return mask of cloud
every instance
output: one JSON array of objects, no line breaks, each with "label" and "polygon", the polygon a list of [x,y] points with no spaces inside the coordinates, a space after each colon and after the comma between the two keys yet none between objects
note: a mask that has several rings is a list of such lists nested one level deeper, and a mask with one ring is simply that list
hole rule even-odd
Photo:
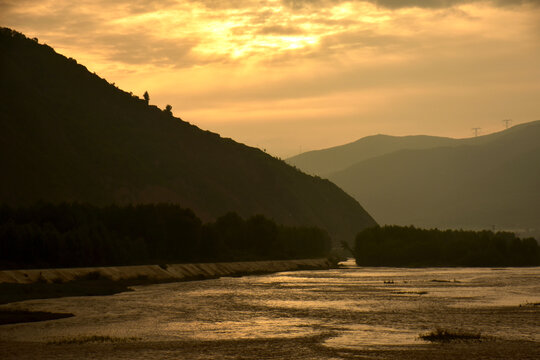
[{"label": "cloud", "polygon": [[[368,2],[383,8],[391,9],[412,8],[436,9],[449,8],[457,5],[468,4],[478,2],[485,2],[486,0],[356,0],[356,2]],[[294,9],[301,9],[307,7],[326,7],[346,2],[344,0],[282,0],[283,4],[288,7]],[[498,6],[517,6],[525,4],[529,4],[540,5],[540,0],[487,0],[489,2]]]},{"label": "cloud", "polygon": [[455,38],[449,35],[437,34],[427,37],[410,39],[404,36],[380,36],[372,31],[354,32],[329,36],[323,46],[331,48],[335,44],[345,45],[346,51],[342,49],[334,52],[322,51],[327,57],[317,56],[300,60],[293,56],[290,63],[260,68],[260,72],[247,80],[242,73],[223,75],[220,82],[198,93],[186,94],[191,99],[185,108],[210,108],[228,106],[227,104],[255,104],[259,107],[270,104],[301,101],[305,99],[322,99],[332,96],[349,96],[353,94],[407,92],[413,89],[420,92],[437,94],[441,92],[459,89],[475,89],[480,92],[487,91],[491,88],[525,89],[540,78],[540,71],[534,65],[540,58],[540,48],[530,43],[527,47],[510,39]]},{"label": "cloud", "polygon": [[336,51],[341,52],[344,47],[350,50],[358,48],[372,48],[385,49],[394,48],[395,51],[399,49],[409,51],[417,47],[417,44],[407,36],[384,34],[379,34],[370,29],[368,30],[349,30],[326,36],[321,39],[321,46],[327,54],[337,47]]},{"label": "cloud", "polygon": [[302,34],[304,31],[300,28],[296,26],[272,25],[268,26],[264,26],[259,29],[256,33],[258,34],[265,35],[293,35]]},{"label": "cloud", "polygon": [[107,34],[98,36],[92,39],[92,43],[99,46],[103,49],[109,49],[106,52],[106,58],[112,61],[123,62],[129,64],[147,64],[162,65],[189,66],[197,60],[190,58],[190,51],[198,42],[193,39],[164,39],[155,37],[145,33],[117,34]]},{"label": "cloud", "polygon": [[[473,3],[483,1],[481,0],[367,0],[379,6],[391,9],[408,8],[412,7],[437,9],[438,8],[447,8],[459,5]],[[492,3],[501,6],[509,6],[527,4],[525,3],[540,5],[540,0],[491,0]]]},{"label": "cloud", "polygon": [[261,2],[254,0],[187,0],[193,3],[200,4],[207,8],[216,10],[237,9],[250,8],[255,5],[256,6],[261,4]]},{"label": "cloud", "polygon": [[[163,10],[179,2],[175,1],[140,0],[132,1],[119,1],[112,3],[108,1],[80,1],[76,7],[69,1],[42,1],[39,6],[31,7],[31,1],[26,2],[22,0],[18,6],[14,3],[8,3],[6,16],[10,26],[17,30],[37,35],[41,41],[77,54],[82,52],[100,57],[105,62],[132,65],[148,65],[178,67],[187,67],[210,62],[221,62],[226,61],[225,57],[216,55],[198,56],[191,52],[199,43],[200,39],[197,34],[170,36],[163,36],[160,28],[166,25],[162,19],[151,19],[138,22],[136,20]],[[134,24],[129,22],[135,18]]]},{"label": "cloud", "polygon": [[[132,14],[142,14],[152,12],[173,6],[178,2],[174,0],[132,0],[128,1],[124,0],[125,1],[114,1],[118,4],[123,4],[125,9],[127,13]],[[102,6],[110,5],[111,1],[109,0],[101,0],[94,2],[94,4],[98,3]]]}]

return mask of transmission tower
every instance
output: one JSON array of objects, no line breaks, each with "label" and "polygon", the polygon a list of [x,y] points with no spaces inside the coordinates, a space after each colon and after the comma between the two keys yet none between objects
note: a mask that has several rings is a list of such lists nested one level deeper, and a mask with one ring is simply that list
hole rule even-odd
[{"label": "transmission tower", "polygon": [[512,121],[512,119],[505,119],[501,121],[504,123],[506,129],[508,129],[509,125]]},{"label": "transmission tower", "polygon": [[474,132],[474,136],[477,137],[480,129],[482,128],[478,127],[474,127],[476,128],[472,128],[473,132]]}]

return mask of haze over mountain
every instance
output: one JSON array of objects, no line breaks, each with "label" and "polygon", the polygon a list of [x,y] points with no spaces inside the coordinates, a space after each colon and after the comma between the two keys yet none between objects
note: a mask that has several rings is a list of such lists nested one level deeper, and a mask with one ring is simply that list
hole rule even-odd
[{"label": "haze over mountain", "polygon": [[341,165],[352,162],[354,148],[362,149],[363,153],[357,155],[358,162],[342,170],[327,174],[329,178],[361,202],[380,223],[445,228],[485,228],[527,230],[536,233],[540,231],[540,120],[512,127],[504,131],[488,135],[465,139],[453,139],[426,137],[407,137],[401,138],[381,136],[366,138],[345,146],[319,151],[324,156],[314,157],[318,153],[295,157],[298,159],[310,159],[321,173],[329,168],[325,163],[325,156],[332,152],[346,155],[346,161],[336,158],[335,162]]},{"label": "haze over mountain", "polygon": [[307,173],[326,177],[334,172],[345,169],[363,160],[389,153],[403,149],[417,149],[430,148],[454,144],[456,140],[451,138],[428,136],[423,135],[413,136],[405,136],[401,137],[378,134],[379,135],[368,136],[351,143],[326,149],[310,151],[285,159],[288,163],[297,167]]},{"label": "haze over mountain", "polygon": [[169,202],[191,208],[203,219],[209,220],[233,210],[244,216],[263,214],[285,224],[321,226],[336,240],[352,240],[356,232],[376,223],[358,202],[329,181],[307,175],[259,150],[202,130],[108,83],[75,61],[58,54],[51,48],[3,27],[0,31],[0,97],[0,159],[2,170],[0,181],[0,204],[25,205],[40,200],[56,202],[67,201],[89,202],[96,205]]},{"label": "haze over mountain", "polygon": [[325,149],[310,151],[285,159],[288,163],[297,167],[307,173],[324,177],[329,177],[332,173],[344,170],[351,166],[364,160],[401,150],[408,149],[426,149],[444,146],[457,146],[467,144],[479,144],[487,142],[501,135],[501,132],[471,138],[457,139],[453,138],[423,135],[399,136],[394,136],[379,134],[365,137],[353,142],[346,144]]}]

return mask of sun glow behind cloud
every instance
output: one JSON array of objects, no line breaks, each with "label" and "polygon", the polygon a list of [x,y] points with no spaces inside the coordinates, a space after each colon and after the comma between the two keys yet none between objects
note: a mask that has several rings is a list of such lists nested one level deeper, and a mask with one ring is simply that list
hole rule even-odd
[{"label": "sun glow behind cloud", "polygon": [[72,57],[123,89],[139,94],[149,90],[152,104],[172,104],[174,113],[195,124],[251,144],[263,146],[280,155],[289,155],[298,150],[298,143],[304,144],[304,150],[338,144],[378,132],[397,134],[424,133],[454,136],[468,136],[471,127],[482,127],[487,131],[499,129],[499,119],[511,117],[517,122],[539,118],[537,100],[540,96],[540,11],[536,1],[488,1],[464,0],[427,2],[419,0],[396,1],[390,0],[356,1],[324,0],[164,0],[128,1],[82,0],[75,3],[65,0],[0,0],[0,19],[2,23],[52,46],[59,52]]}]

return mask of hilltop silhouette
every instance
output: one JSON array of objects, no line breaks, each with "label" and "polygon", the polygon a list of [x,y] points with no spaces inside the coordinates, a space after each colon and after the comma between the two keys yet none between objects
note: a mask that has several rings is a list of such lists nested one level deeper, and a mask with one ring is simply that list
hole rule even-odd
[{"label": "hilltop silhouette", "polygon": [[206,222],[233,210],[244,217],[261,214],[287,225],[318,226],[327,230],[335,241],[351,241],[358,231],[376,223],[359,203],[329,181],[307,175],[258,149],[241,144],[190,124],[155,106],[148,105],[147,101],[117,88],[71,59],[58,54],[51,48],[10,29],[2,28],[0,34],[0,155],[2,174],[0,178],[0,202],[15,206],[30,205],[39,200],[51,202],[76,201],[100,205],[117,204],[174,203],[191,209]]},{"label": "hilltop silhouette", "polygon": [[401,137],[378,134],[379,135],[368,136],[351,143],[326,149],[310,151],[285,159],[288,163],[297,167],[309,174],[327,177],[333,173],[347,168],[363,160],[404,149],[422,149],[455,144],[455,139],[422,135]]}]

